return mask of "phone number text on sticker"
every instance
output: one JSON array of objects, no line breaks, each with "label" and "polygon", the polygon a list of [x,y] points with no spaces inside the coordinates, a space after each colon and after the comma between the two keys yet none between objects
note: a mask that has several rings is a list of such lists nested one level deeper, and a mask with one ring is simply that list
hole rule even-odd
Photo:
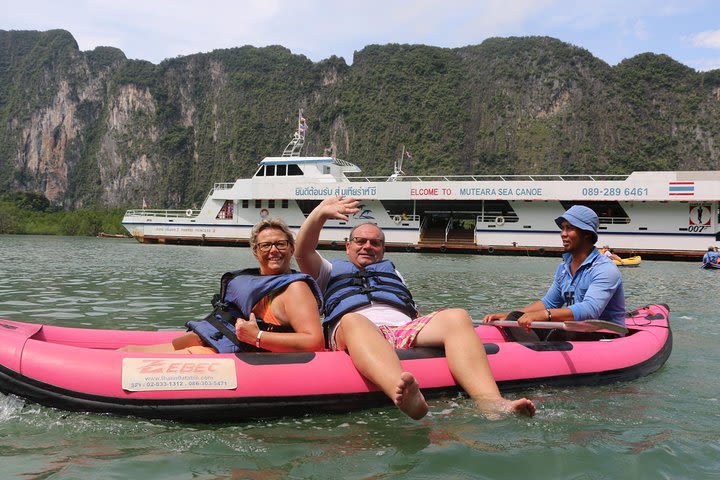
[{"label": "phone number text on sticker", "polygon": [[155,358],[124,358],[122,364],[122,389],[130,391],[202,390],[215,389],[220,390],[237,388],[237,381],[235,364],[234,360],[221,358],[215,359]]}]

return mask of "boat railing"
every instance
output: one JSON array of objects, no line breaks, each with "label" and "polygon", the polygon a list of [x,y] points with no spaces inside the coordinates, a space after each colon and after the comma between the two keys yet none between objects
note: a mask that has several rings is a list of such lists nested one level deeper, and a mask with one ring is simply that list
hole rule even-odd
[{"label": "boat railing", "polygon": [[233,188],[234,184],[235,183],[229,182],[225,182],[221,183],[215,183],[213,187],[213,191],[222,190],[229,190]]},{"label": "boat railing", "polygon": [[511,223],[515,223],[519,221],[518,215],[514,212],[511,213],[500,211],[485,210],[483,214],[478,216],[477,219],[478,222],[487,223],[496,223],[500,220],[503,223],[507,222]]},{"label": "boat railing", "polygon": [[[428,176],[419,176],[405,175],[396,177],[393,181],[471,181],[479,182],[482,181],[500,181],[509,182],[528,181],[532,182],[547,181],[625,181],[630,175],[450,175]],[[385,176],[345,176],[350,182],[384,182],[389,179]]]},{"label": "boat railing", "polygon": [[428,221],[428,219],[431,217],[427,216],[424,216],[421,221],[420,225],[420,229],[421,235],[423,231],[424,233],[424,230]]},{"label": "boat railing", "polygon": [[599,223],[602,224],[629,224],[630,222],[630,218],[628,217],[599,217]]},{"label": "boat railing", "polygon": [[388,212],[388,214],[395,223],[420,221],[420,215],[414,214],[398,213],[392,213]]},{"label": "boat railing", "polygon": [[188,209],[186,210],[152,209],[154,210],[146,209],[137,209],[135,210],[130,210],[126,211],[125,216],[147,216],[171,218],[188,217],[196,216],[199,212],[199,210]]}]

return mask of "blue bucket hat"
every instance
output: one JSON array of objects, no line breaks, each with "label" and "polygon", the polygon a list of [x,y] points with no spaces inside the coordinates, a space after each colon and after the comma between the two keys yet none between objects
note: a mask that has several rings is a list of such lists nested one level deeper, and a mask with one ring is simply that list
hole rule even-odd
[{"label": "blue bucket hat", "polygon": [[593,245],[597,242],[598,237],[597,233],[599,224],[599,219],[596,213],[591,209],[585,206],[579,205],[574,205],[567,210],[563,215],[555,219],[555,223],[562,228],[562,222],[566,221],[571,225],[582,230],[591,232],[593,235]]}]

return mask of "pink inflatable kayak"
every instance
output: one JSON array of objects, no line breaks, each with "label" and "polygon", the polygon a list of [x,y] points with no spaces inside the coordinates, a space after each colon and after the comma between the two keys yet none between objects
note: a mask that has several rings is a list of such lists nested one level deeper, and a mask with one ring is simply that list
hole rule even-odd
[{"label": "pink inflatable kayak", "polygon": [[[345,352],[292,353],[251,353],[204,355],[182,355],[127,353],[114,350],[124,345],[165,343],[183,332],[120,331],[67,328],[0,319],[0,390],[45,405],[63,409],[204,422],[253,419],[321,412],[337,412],[390,404],[388,399],[358,373]],[[629,332],[625,337],[596,341],[557,341],[521,343],[508,340],[504,328],[484,325],[475,328],[484,343],[495,378],[503,391],[549,386],[593,385],[630,380],[649,374],[661,367],[670,355],[672,344],[668,307],[661,305],[651,305],[628,313],[627,322]],[[416,376],[427,398],[459,390],[451,375],[441,349],[418,348],[399,352],[404,368]]]}]

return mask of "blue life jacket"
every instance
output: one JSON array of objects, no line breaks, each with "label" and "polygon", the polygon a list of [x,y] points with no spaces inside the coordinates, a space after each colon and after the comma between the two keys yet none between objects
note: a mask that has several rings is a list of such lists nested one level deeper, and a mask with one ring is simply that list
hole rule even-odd
[{"label": "blue life jacket", "polygon": [[[243,351],[260,351],[255,346],[244,343],[238,340],[235,334],[235,323],[237,318],[248,319],[253,308],[262,298],[282,290],[291,283],[298,281],[305,281],[309,286],[317,301],[319,312],[323,305],[321,293],[314,279],[308,275],[295,272],[277,275],[261,275],[258,268],[253,268],[226,273],[221,277],[221,293],[213,298],[214,310],[202,320],[186,322],[186,327],[197,334],[205,344],[214,348],[220,353],[233,353]],[[259,329],[267,331],[293,331],[290,327],[282,327],[264,322],[261,318],[257,318]]]},{"label": "blue life jacket", "polygon": [[369,265],[361,269],[347,260],[333,260],[331,274],[324,294],[325,304],[323,325],[327,328],[336,322],[345,314],[360,307],[369,305],[373,302],[385,303],[395,307],[412,318],[417,317],[418,312],[409,290],[397,273],[395,267],[391,261],[385,260]]}]

